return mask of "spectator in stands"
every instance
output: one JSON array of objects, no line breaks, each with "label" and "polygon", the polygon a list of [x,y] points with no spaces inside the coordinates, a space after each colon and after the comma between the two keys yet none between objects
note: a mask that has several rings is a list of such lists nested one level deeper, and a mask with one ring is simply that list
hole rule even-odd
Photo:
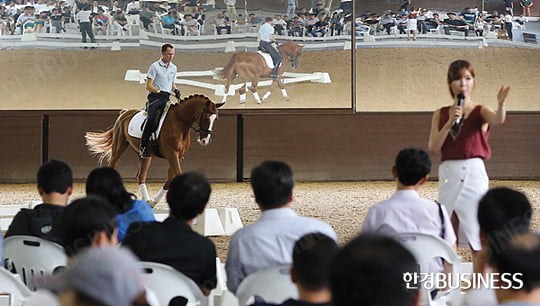
[{"label": "spectator in stands", "polygon": [[16,26],[21,28],[21,34],[25,32],[25,29],[29,29],[29,31],[33,31],[34,27],[35,15],[34,16],[35,11],[33,7],[34,6],[25,6],[23,12],[17,19]]},{"label": "spectator in stands", "polygon": [[215,26],[217,36],[218,35],[220,35],[222,30],[226,30],[226,34],[231,34],[231,26],[230,21],[221,13],[219,11],[213,21],[214,26]]},{"label": "spectator in stands", "polygon": [[303,36],[303,35],[305,31],[304,22],[299,16],[294,16],[290,24],[288,32],[290,36]]},{"label": "spectator in stands", "polygon": [[[503,187],[490,189],[482,198],[479,203],[477,216],[480,228],[480,241],[482,246],[482,250],[477,257],[478,261],[474,272],[485,274],[493,272],[490,265],[493,254],[503,251],[507,244],[517,235],[529,233],[530,229],[532,212],[532,207],[529,201],[525,195],[518,191]],[[497,301],[494,290],[491,288],[469,290],[464,297],[464,306],[479,306],[496,305]]]},{"label": "spectator in stands", "polygon": [[198,31],[199,27],[199,23],[195,20],[191,14],[187,14],[185,15],[184,16],[184,21],[181,22],[181,23],[186,31],[186,36],[188,32],[189,33],[196,35],[200,34],[199,33]]},{"label": "spectator in stands", "polygon": [[491,27],[491,31],[499,30],[502,29],[503,24],[498,15],[494,16],[491,22],[490,23]]},{"label": "spectator in stands", "polygon": [[400,2],[400,6],[399,10],[401,11],[405,11],[408,12],[409,8],[410,3],[411,5],[411,0],[401,0]]},{"label": "spectator in stands", "polygon": [[[198,12],[194,15],[194,19],[201,25],[201,33],[203,30],[204,24],[206,19],[206,15],[202,7],[199,7]],[[240,18],[242,15],[243,14],[239,14]],[[244,18],[241,18],[238,20],[242,19]]]},{"label": "spectator in stands", "polygon": [[[137,262],[137,258],[128,250],[121,248],[107,247],[89,249],[74,257],[65,270],[47,283],[46,287],[58,293],[58,298],[62,306],[114,305],[133,306],[149,305],[144,284],[144,279]],[[41,305],[51,305],[45,303]]]},{"label": "spectator in stands", "polygon": [[57,242],[60,241],[60,237],[52,229],[53,225],[64,210],[73,191],[72,176],[71,168],[64,162],[56,160],[51,160],[41,165],[37,173],[37,189],[42,199],[43,203],[34,207],[33,209],[21,209],[14,218],[7,231],[5,237],[17,235],[24,235],[33,236]]},{"label": "spectator in stands", "polygon": [[275,33],[278,35],[285,35],[285,33],[287,26],[287,22],[283,19],[281,14],[276,14],[274,17],[272,24],[275,30]]},{"label": "spectator in stands", "polygon": [[318,16],[318,20],[314,25],[311,34],[314,37],[324,37],[326,34],[329,27],[329,23],[326,19],[327,16],[324,12]]},{"label": "spectator in stands", "polygon": [[0,35],[7,35],[11,34],[12,30],[12,26],[14,23],[14,18],[9,14],[4,6],[0,5]]},{"label": "spectator in stands", "polygon": [[427,31],[424,24],[427,19],[428,19],[427,14],[427,9],[422,9],[420,8],[418,13],[417,20],[417,29],[418,33],[426,34],[427,32]]},{"label": "spectator in stands", "polygon": [[495,271],[502,275],[506,274],[517,280],[513,280],[510,284],[502,284],[495,290],[499,305],[510,306],[540,305],[540,235],[531,233],[515,236],[504,248],[492,252],[491,263]]},{"label": "spectator in stands", "polygon": [[90,12],[89,7],[88,5],[83,5],[82,9],[76,15],[76,19],[79,24],[80,29],[82,36],[82,42],[85,43],[87,42],[87,36],[91,39],[91,43],[95,43],[95,40],[94,35],[92,29]]},{"label": "spectator in stands", "polygon": [[408,19],[406,14],[402,15],[401,15],[399,19],[397,21],[397,26],[400,32],[399,34],[406,34],[406,31]]},{"label": "spectator in stands", "polygon": [[64,22],[64,18],[61,13],[59,9],[60,8],[54,8],[53,10],[52,8],[52,13],[50,17],[50,19],[54,28],[56,33],[60,33],[62,31],[66,32],[65,31],[63,24]]},{"label": "spectator in stands", "polygon": [[247,19],[248,24],[255,26],[260,25],[263,21],[263,19],[262,18],[257,16],[256,13],[252,13],[248,14],[248,21]]},{"label": "spectator in stands", "polygon": [[98,9],[98,14],[93,18],[94,20],[94,28],[95,34],[96,34],[101,31],[105,36],[107,33],[107,29],[110,23],[109,17],[104,15],[104,11],[105,10],[101,9],[99,11]]},{"label": "spectator in stands", "polygon": [[[339,247],[333,239],[321,233],[312,233],[305,235],[295,243],[292,255],[293,259],[291,270],[291,278],[297,287],[299,299],[289,299],[280,304],[282,306],[330,306],[331,295],[328,282],[328,277],[330,265],[333,259],[339,250]],[[254,303],[252,306],[278,306],[277,304],[263,303]]]},{"label": "spectator in stands", "polygon": [[504,17],[504,27],[507,33],[508,38],[509,40],[513,40],[513,35],[512,30],[513,26],[512,19],[513,19],[511,14],[509,12],[505,12]]},{"label": "spectator in stands", "polygon": [[126,8],[127,14],[132,15],[139,14],[141,8],[140,1],[136,0],[130,0],[130,2],[128,3]]},{"label": "spectator in stands", "polygon": [[169,1],[162,1],[160,7],[159,12],[160,14],[164,14],[168,13],[171,7],[168,2]]},{"label": "spectator in stands", "polygon": [[330,21],[331,36],[340,35],[342,34],[343,30],[343,19],[344,19],[341,14],[337,12],[333,12]]},{"label": "spectator in stands", "polygon": [[312,13],[317,17],[319,16],[319,14],[323,13],[325,11],[323,7],[321,2],[317,2],[315,7],[312,9]]},{"label": "spectator in stands", "polygon": [[227,286],[234,294],[243,279],[247,276],[259,270],[283,264],[290,264],[292,260],[291,256],[294,244],[298,239],[308,233],[319,232],[337,240],[336,234],[330,225],[319,220],[298,216],[291,208],[294,180],[292,170],[285,163],[273,161],[266,161],[253,169],[251,175],[251,183],[255,196],[255,200],[262,212],[258,221],[239,230],[233,235],[230,241],[226,264],[227,280]]},{"label": "spectator in stands", "polygon": [[62,16],[64,19],[64,26],[68,23],[73,23],[74,21],[72,17],[71,11],[70,11],[69,7],[63,7],[61,12]]},{"label": "spectator in stands", "polygon": [[329,279],[333,306],[369,305],[374,306],[410,306],[417,305],[418,299],[418,290],[413,286],[408,286],[403,277],[404,273],[417,273],[418,269],[416,261],[412,254],[397,241],[389,237],[362,234],[347,244],[336,256],[330,268]]},{"label": "spectator in stands", "polygon": [[486,25],[486,23],[483,18],[482,16],[478,16],[474,24],[474,27],[476,36],[483,36],[484,29]]},{"label": "spectator in stands", "polygon": [[513,15],[513,0],[504,0],[505,4],[505,13],[509,13],[512,17]]},{"label": "spectator in stands", "polygon": [[118,11],[116,15],[113,18],[113,28],[116,32],[118,37],[119,36],[125,36],[128,29],[126,28],[127,22],[128,24],[127,19],[122,11]]},{"label": "spectator in stands", "polygon": [[11,33],[12,31],[12,34],[15,29],[16,28],[15,21],[17,21],[21,13],[19,9],[16,7],[16,3],[15,1],[11,1],[6,9],[6,11],[7,15],[12,17],[12,20],[13,18]]},{"label": "spectator in stands", "polygon": [[459,19],[460,19],[464,21],[469,25],[473,25],[477,17],[476,13],[474,12],[472,8],[468,7],[466,7],[463,12],[459,14]]},{"label": "spectator in stands", "polygon": [[[418,191],[428,179],[431,168],[431,163],[428,153],[420,149],[409,148],[399,151],[392,169],[392,174],[396,180],[397,189],[390,199],[381,202],[371,207],[364,220],[362,232],[375,233],[380,235],[395,236],[403,233],[414,232],[431,235],[445,240],[447,244],[455,249],[456,237],[449,218],[445,208],[435,201],[428,200],[419,196]],[[439,264],[437,272],[443,271],[443,267]]]},{"label": "spectator in stands", "polygon": [[457,18],[455,13],[449,12],[448,14],[447,12],[448,19],[443,20],[444,30],[446,35],[450,35],[450,30],[464,32],[464,35],[467,36],[469,35],[469,25],[465,22],[464,21]]},{"label": "spectator in stands", "polygon": [[47,23],[48,24],[49,21],[48,12],[44,11],[42,12],[40,12],[39,15],[36,16],[35,23],[35,31],[38,32],[42,32],[42,31]]},{"label": "spectator in stands", "polygon": [[520,0],[520,5],[522,8],[522,16],[525,17],[530,16],[530,9],[533,5],[534,4],[532,0]]},{"label": "spectator in stands", "polygon": [[141,221],[146,222],[155,220],[154,214],[151,206],[146,202],[142,200],[137,200],[135,195],[126,190],[121,177],[115,169],[107,167],[93,169],[89,174],[86,181],[86,194],[89,195],[99,196],[107,200],[114,208],[118,215],[118,240],[122,241],[126,233],[128,228],[131,223]]},{"label": "spectator in stands", "polygon": [[392,15],[388,13],[384,15],[380,22],[381,25],[388,35],[390,35],[392,26],[393,27],[395,27],[397,22],[396,19],[391,16]]},{"label": "spectator in stands", "polygon": [[308,19],[306,20],[305,21],[306,34],[310,34],[313,30],[315,25],[319,20],[316,18],[316,14],[312,13],[308,15]]},{"label": "spectator in stands", "polygon": [[150,9],[146,6],[142,6],[141,9],[139,16],[141,23],[142,21],[143,27],[147,30],[149,30],[149,25],[153,23],[154,21],[155,14],[149,10]]},{"label": "spectator in stands", "polygon": [[123,244],[131,249],[141,260],[161,263],[169,265],[194,280],[199,286],[204,294],[208,295],[212,289],[216,287],[217,282],[216,273],[216,250],[213,242],[207,238],[198,234],[191,229],[194,219],[204,212],[211,192],[211,187],[205,178],[195,173],[186,173],[174,178],[167,193],[167,200],[170,210],[170,216],[163,222],[133,223],[130,227]]}]

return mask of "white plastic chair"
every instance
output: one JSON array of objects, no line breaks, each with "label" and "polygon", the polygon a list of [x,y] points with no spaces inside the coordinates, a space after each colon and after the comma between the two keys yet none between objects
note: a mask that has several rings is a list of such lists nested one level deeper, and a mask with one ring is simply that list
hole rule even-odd
[{"label": "white plastic chair", "polygon": [[3,268],[0,267],[0,293],[5,293],[9,294],[10,300],[9,306],[17,306],[21,305],[26,298],[31,295],[31,291],[16,277],[16,275]]},{"label": "white plastic chair", "polygon": [[182,296],[189,300],[187,306],[192,306],[199,305],[203,306],[208,305],[208,300],[194,281],[180,272],[169,266],[164,264],[152,262],[140,262],[139,264],[143,272],[144,277],[147,281],[147,285],[156,295],[161,305],[168,305],[171,299],[177,296]]},{"label": "white plastic chair", "polygon": [[[298,291],[290,276],[290,265],[283,265],[261,270],[247,276],[240,284],[237,290],[236,295],[238,298],[240,306],[249,305],[253,302],[263,301],[269,303],[275,303],[280,304],[290,298],[298,298]],[[250,299],[254,297],[254,301]]]},{"label": "white plastic chair", "polygon": [[[457,280],[457,276],[460,271],[461,259],[449,245],[445,241],[438,237],[430,235],[418,233],[404,233],[394,237],[414,255],[419,265],[421,273],[431,273],[430,266],[434,259],[440,257],[450,264],[452,264],[452,279]],[[446,291],[439,291],[436,297],[432,300],[429,292],[420,286],[420,305],[446,305],[446,303],[456,306],[460,304],[460,300],[461,296],[459,288]]]},{"label": "white plastic chair", "polygon": [[22,280],[30,290],[36,290],[36,284],[43,278],[52,275],[55,270],[60,267],[65,267],[67,263],[67,257],[62,246],[50,241],[45,240],[37,237],[27,236],[10,236],[4,240],[4,256],[7,269],[13,272],[21,275]]}]

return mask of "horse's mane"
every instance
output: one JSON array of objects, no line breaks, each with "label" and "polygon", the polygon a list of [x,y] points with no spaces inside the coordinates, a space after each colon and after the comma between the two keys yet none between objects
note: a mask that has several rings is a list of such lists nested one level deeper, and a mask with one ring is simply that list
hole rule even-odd
[{"label": "horse's mane", "polygon": [[204,103],[210,102],[213,103],[207,96],[200,94],[195,94],[182,98],[177,105],[182,105],[183,103],[193,99],[202,99]]}]

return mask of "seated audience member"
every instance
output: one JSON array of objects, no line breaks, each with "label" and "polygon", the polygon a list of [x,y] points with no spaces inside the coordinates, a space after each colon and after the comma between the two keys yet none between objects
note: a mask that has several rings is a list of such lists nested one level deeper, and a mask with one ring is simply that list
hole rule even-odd
[{"label": "seated audience member", "polygon": [[[378,203],[370,208],[363,223],[362,232],[368,232],[392,237],[404,233],[422,233],[441,238],[446,241],[448,245],[455,249],[456,237],[446,210],[440,203],[420,197],[418,192],[422,185],[428,180],[431,164],[428,153],[420,149],[409,148],[400,151],[396,158],[392,173],[397,182],[397,189],[390,199]],[[443,267],[439,264],[437,273],[443,271]]]},{"label": "seated audience member", "polygon": [[126,26],[128,22],[127,23],[127,19],[124,15],[123,12],[120,11],[114,16],[113,21],[113,26],[116,32],[117,32],[117,36],[125,36],[125,32],[127,32],[127,30]]},{"label": "seated audience member", "polygon": [[[516,235],[528,233],[530,229],[532,210],[531,204],[525,195],[520,192],[504,187],[500,187],[489,190],[482,198],[479,203],[478,210],[478,218],[480,230],[480,240],[482,248],[478,257],[478,265],[474,267],[474,272],[485,274],[492,273],[489,259],[491,252],[503,249],[508,242]],[[463,306],[481,306],[496,305],[497,302],[494,290],[489,288],[476,289],[469,290],[463,300]]]},{"label": "seated audience member", "polygon": [[282,15],[278,14],[276,14],[273,20],[272,26],[273,24],[275,31],[277,34],[278,35],[285,35],[285,31],[287,27],[287,23],[282,17]]},{"label": "seated audience member", "polygon": [[49,280],[44,286],[57,293],[60,306],[87,306],[91,305],[112,306],[149,306],[143,276],[137,264],[138,260],[129,250],[113,247],[100,247],[88,249],[75,256],[64,271]]},{"label": "seated audience member", "polygon": [[298,17],[300,16],[294,16],[289,26],[288,32],[290,36],[303,36],[304,30],[305,32],[304,22],[303,20]]},{"label": "seated audience member", "polygon": [[473,25],[477,17],[476,13],[474,12],[472,8],[468,7],[463,11],[463,12],[459,14],[459,19],[463,20],[464,21],[469,25]]},{"label": "seated audience member", "polygon": [[147,30],[149,30],[149,25],[153,23],[155,14],[149,10],[150,9],[146,6],[143,6],[141,11],[140,12],[139,16],[140,20],[143,24],[143,27]]},{"label": "seated audience member", "polygon": [[19,15],[16,22],[16,26],[21,28],[21,34],[24,33],[24,32],[26,28],[32,31],[33,31],[35,24],[34,25],[35,19],[34,11],[35,13],[35,11],[33,6],[25,6],[22,14]]},{"label": "seated audience member", "polygon": [[135,195],[127,191],[124,186],[122,179],[119,174],[115,169],[106,167],[98,168],[91,171],[87,178],[86,185],[86,191],[87,195],[92,195],[99,196],[107,200],[114,208],[118,215],[118,240],[122,241],[130,224],[139,221],[155,221],[155,217],[151,206],[146,202],[142,200],[137,200]]},{"label": "seated audience member", "polygon": [[211,188],[206,179],[197,173],[187,173],[173,178],[166,197],[170,210],[170,216],[163,222],[133,223],[130,227],[122,245],[129,247],[142,261],[158,262],[171,266],[195,281],[199,286],[204,294],[208,295],[212,289],[216,287],[217,282],[216,273],[216,252],[214,244],[211,240],[193,231],[191,227],[195,218],[203,213],[210,196]]},{"label": "seated audience member", "polygon": [[347,244],[336,256],[330,267],[329,281],[332,297],[332,306],[339,306],[366,305],[373,306],[412,306],[418,304],[418,289],[414,289],[405,282],[403,277],[404,273],[417,273],[417,262],[411,253],[397,241],[389,237],[362,234]]},{"label": "seated audience member", "polygon": [[457,18],[455,13],[448,13],[447,14],[449,18],[443,21],[444,29],[446,35],[450,35],[451,30],[464,32],[465,36],[468,36],[469,32],[469,25],[464,21]]},{"label": "seated audience member", "polygon": [[248,24],[255,26],[256,25],[260,25],[263,21],[264,20],[260,17],[255,14],[257,13],[251,13],[249,14],[248,15],[248,21],[247,19]]},{"label": "seated audience member", "polygon": [[131,0],[127,5],[126,8],[126,12],[130,15],[139,14],[141,8],[140,1],[135,0]]},{"label": "seated audience member", "polygon": [[476,36],[483,36],[484,29],[486,25],[486,23],[484,20],[482,16],[478,16],[478,17],[474,23],[474,27]]},{"label": "seated audience member", "polygon": [[320,232],[337,241],[336,234],[330,225],[318,220],[299,216],[291,209],[294,181],[292,170],[285,163],[273,161],[266,161],[253,169],[251,175],[251,185],[253,189],[256,201],[262,213],[256,222],[239,230],[231,237],[226,264],[227,281],[228,289],[234,294],[242,280],[247,276],[259,270],[280,265],[292,263],[292,254],[294,243],[307,233]]},{"label": "seated audience member", "polygon": [[94,16],[94,23],[93,21],[94,27],[94,31],[96,35],[100,30],[103,34],[107,34],[107,26],[108,28],[110,22],[108,17],[104,15],[104,10],[100,8],[98,11],[97,15]]},{"label": "seated audience member", "polygon": [[510,306],[529,306],[540,305],[540,236],[530,233],[515,236],[502,248],[491,250],[491,256],[490,261],[494,271],[499,273],[499,275],[510,275],[509,279],[518,278],[508,283],[500,281],[498,287],[495,291],[499,305]]},{"label": "seated audience member", "polygon": [[313,29],[314,29],[315,25],[319,20],[316,18],[316,14],[312,14],[314,13],[308,15],[308,19],[305,20],[304,23],[306,30],[306,34],[310,34]]},{"label": "seated audience member", "polygon": [[161,21],[163,28],[170,29],[173,31],[171,32],[173,35],[177,35],[178,34],[178,30],[176,27],[175,19],[174,19],[172,10],[170,10],[167,14],[161,17]]},{"label": "seated audience member", "polygon": [[56,33],[60,33],[62,31],[66,32],[65,31],[63,24],[64,22],[64,18],[58,8],[53,8],[52,11],[52,15],[51,13],[50,19],[54,28]]},{"label": "seated audience member", "polygon": [[5,235],[7,237],[17,235],[27,235],[58,242],[60,238],[57,235],[52,229],[54,223],[64,210],[73,191],[72,178],[72,170],[66,163],[56,160],[51,160],[40,166],[37,175],[37,189],[42,199],[43,203],[36,206],[32,209],[22,209],[16,214]]},{"label": "seated audience member", "polygon": [[222,30],[226,30],[227,34],[231,34],[231,27],[230,23],[228,19],[224,17],[222,13],[218,12],[216,16],[213,21],[216,31],[217,34],[220,35]]},{"label": "seated audience member", "polygon": [[494,16],[491,22],[490,21],[491,27],[491,31],[499,30],[502,29],[503,25],[503,23],[500,18],[499,16]]},{"label": "seated audience member", "polygon": [[326,14],[323,13],[318,16],[318,20],[314,25],[312,29],[311,34],[314,38],[319,36],[323,37],[325,36],[329,26],[329,24],[326,20]]},{"label": "seated audience member", "polygon": [[396,19],[391,16],[392,15],[388,13],[384,15],[380,22],[380,23],[384,30],[386,30],[387,34],[390,35],[392,26],[393,27],[395,27],[397,22]]},{"label": "seated audience member", "polygon": [[195,20],[191,14],[187,14],[185,15],[184,16],[184,20],[181,24],[184,26],[187,31],[187,33],[191,33],[197,35],[198,33],[199,23]]},{"label": "seated audience member", "polygon": [[430,31],[432,29],[437,29],[438,26],[442,24],[441,19],[440,21],[439,14],[437,13],[433,13],[433,17],[431,18],[427,18],[424,23],[424,28],[426,31],[426,33]]},{"label": "seated audience member", "polygon": [[304,236],[295,243],[292,255],[293,261],[291,271],[291,278],[297,287],[299,296],[298,300],[292,299],[287,300],[281,304],[256,303],[251,306],[330,306],[331,295],[328,282],[329,267],[333,259],[339,250],[339,247],[333,239],[321,233],[312,233]]},{"label": "seated audience member", "polygon": [[397,21],[397,26],[400,32],[400,34],[406,34],[406,30],[408,21],[407,16],[406,14],[402,15],[401,15],[399,19]]}]

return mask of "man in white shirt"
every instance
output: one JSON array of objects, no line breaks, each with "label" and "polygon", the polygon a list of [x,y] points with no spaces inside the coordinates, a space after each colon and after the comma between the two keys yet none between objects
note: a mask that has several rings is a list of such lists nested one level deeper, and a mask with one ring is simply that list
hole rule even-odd
[{"label": "man in white shirt", "polygon": [[309,233],[319,232],[337,241],[337,237],[331,226],[319,220],[298,216],[291,208],[294,179],[291,169],[285,163],[273,161],[266,161],[252,170],[251,177],[251,183],[255,196],[255,200],[262,212],[258,221],[239,230],[231,238],[225,269],[227,273],[227,288],[235,294],[242,280],[250,274],[262,269],[292,263],[292,253],[295,242],[303,236]]},{"label": "man in white shirt", "polygon": [[[377,204],[370,208],[363,224],[362,232],[369,232],[389,236],[394,236],[404,233],[411,232],[427,234],[442,238],[451,246],[455,248],[456,237],[445,208],[441,207],[439,203],[419,197],[418,190],[428,179],[428,175],[431,169],[431,163],[428,153],[420,149],[409,148],[400,151],[396,158],[392,173],[397,180],[397,190],[391,198]],[[436,270],[443,271],[440,263]]]},{"label": "man in white shirt", "polygon": [[270,77],[273,79],[278,79],[278,70],[282,60],[282,58],[278,50],[272,46],[272,42],[276,43],[274,36],[274,28],[272,25],[273,21],[273,17],[265,17],[265,23],[260,27],[259,32],[259,48],[268,53],[269,53],[272,58],[274,65],[273,71],[271,73]]}]

